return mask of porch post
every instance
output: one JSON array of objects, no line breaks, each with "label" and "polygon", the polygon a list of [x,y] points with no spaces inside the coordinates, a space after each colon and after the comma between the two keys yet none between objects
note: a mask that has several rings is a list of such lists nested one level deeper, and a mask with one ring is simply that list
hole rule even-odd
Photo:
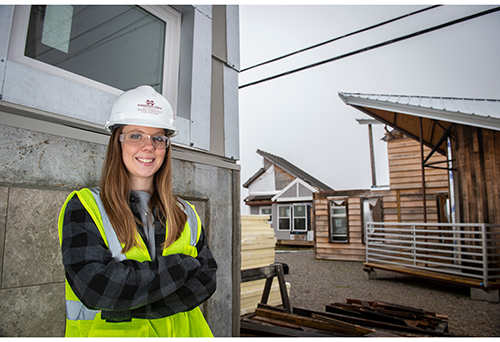
[{"label": "porch post", "polygon": [[419,124],[420,138],[421,160],[422,183],[423,205],[423,222],[425,223],[427,222],[426,207],[426,187],[425,178],[424,157],[424,153],[423,136],[422,117],[419,117]]}]

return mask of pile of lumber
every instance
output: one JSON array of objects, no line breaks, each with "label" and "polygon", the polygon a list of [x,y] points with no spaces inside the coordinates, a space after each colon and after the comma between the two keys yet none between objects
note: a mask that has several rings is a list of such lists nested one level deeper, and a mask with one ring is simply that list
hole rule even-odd
[{"label": "pile of lumber", "polygon": [[245,269],[266,266],[275,263],[275,250],[276,240],[273,228],[272,228],[268,222],[269,216],[265,215],[241,215],[241,269]]},{"label": "pile of lumber", "polygon": [[241,336],[266,337],[345,337],[432,336],[453,336],[448,331],[447,324],[448,320],[446,316],[414,308],[381,302],[347,299],[345,304],[335,303],[326,306],[325,312],[293,307],[292,313],[287,313],[282,308],[259,304],[255,312],[241,316],[240,329]]},{"label": "pile of lumber", "polygon": [[[276,240],[273,228],[269,225],[269,215],[241,215],[241,222],[242,235],[241,240],[241,270],[272,265],[275,261],[275,250]],[[242,283],[240,289],[241,297],[240,308],[241,306],[240,315],[254,311],[261,299],[266,280],[262,279],[249,282]],[[272,285],[268,301],[268,305],[282,305],[278,281],[275,279]],[[286,284],[289,292],[290,283]]]},{"label": "pile of lumber", "polygon": [[401,332],[406,333],[433,336],[449,336],[448,331],[448,316],[426,311],[419,309],[400,305],[377,301],[365,301],[353,299],[347,299],[345,304],[339,303],[335,303],[327,305],[325,311],[330,314],[330,317],[352,323],[370,327]]}]

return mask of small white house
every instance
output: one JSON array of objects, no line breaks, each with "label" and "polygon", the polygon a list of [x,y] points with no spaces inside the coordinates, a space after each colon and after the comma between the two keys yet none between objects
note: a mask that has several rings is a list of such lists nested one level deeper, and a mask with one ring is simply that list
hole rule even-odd
[{"label": "small white house", "polygon": [[244,200],[245,204],[249,206],[251,215],[269,215],[271,224],[275,232],[278,244],[288,244],[313,245],[314,237],[311,214],[313,216],[312,205],[313,193],[320,191],[333,191],[330,187],[315,178],[281,157],[257,149],[257,153],[263,157],[263,167],[244,183],[243,187],[248,188],[249,194]]}]

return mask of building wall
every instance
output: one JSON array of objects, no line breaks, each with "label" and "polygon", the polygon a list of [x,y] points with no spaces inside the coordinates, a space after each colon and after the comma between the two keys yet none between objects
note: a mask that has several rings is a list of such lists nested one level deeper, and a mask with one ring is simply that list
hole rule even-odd
[{"label": "building wall", "polygon": [[[408,137],[389,140],[387,145],[388,151],[390,183],[390,187],[391,191],[384,196],[384,220],[387,222],[424,222],[424,216],[420,143]],[[436,201],[436,195],[440,193],[444,194],[448,193],[448,174],[446,170],[425,168],[426,210],[426,216],[427,222],[438,222],[438,217]],[[428,163],[439,162],[444,162],[447,158],[441,154],[436,153],[429,159]],[[432,150],[424,145],[424,158],[428,156]],[[446,163],[437,165],[437,166],[446,167]]]},{"label": "building wall", "polygon": [[[371,190],[322,191],[314,195],[315,229],[315,250],[316,258],[336,260],[350,260],[365,261],[365,245],[363,241],[363,218],[362,202],[363,198],[376,197],[382,197],[383,222],[423,222],[424,218],[421,165],[420,158],[420,143],[410,138],[400,138],[388,140],[388,150],[390,181],[390,190]],[[348,199],[348,223],[349,239],[348,243],[333,243],[329,241],[329,197],[344,197]],[[438,222],[437,197],[440,193],[447,194],[448,188],[447,171],[425,168],[426,197],[426,212],[427,222]],[[445,157],[435,153],[428,162],[446,161]],[[424,147],[424,157],[430,153],[431,149]]]},{"label": "building wall", "polygon": [[296,179],[288,173],[279,167],[275,165],[274,167],[275,179],[275,189],[278,190],[282,190],[294,180]]},{"label": "building wall", "polygon": [[[98,186],[108,138],[96,124],[71,119],[66,115],[77,97],[81,103],[87,96],[97,101],[86,101],[97,117],[107,118],[114,96],[18,65],[7,58],[14,6],[0,6],[0,74],[1,78],[0,125],[0,242],[0,336],[63,336],[65,321],[64,294],[64,277],[57,231],[57,220],[61,206],[69,193],[76,188]],[[186,110],[191,120],[178,118],[180,129],[190,134],[181,135],[173,145],[174,193],[194,203],[206,229],[208,242],[219,266],[217,292],[201,307],[215,336],[235,336],[239,333],[240,221],[240,170],[236,162],[239,156],[237,97],[237,75],[239,66],[238,25],[238,6],[188,6],[177,7],[191,17],[192,39],[183,43],[191,44],[192,70],[205,70],[197,73],[192,72],[188,83],[190,92],[208,84],[208,102],[206,96],[190,97],[188,102],[179,101],[179,106]],[[64,94],[68,92],[74,95],[65,104],[55,103],[53,94]],[[12,81],[20,70],[28,76],[21,87],[15,86]],[[40,85],[32,89],[24,85],[35,76]],[[46,96],[37,97],[38,104],[34,104],[30,95],[43,90]],[[208,35],[209,46],[199,38]],[[209,140],[196,140],[204,134]],[[185,80],[186,73],[180,71],[181,79]],[[219,139],[220,132],[224,132],[224,140]],[[200,74],[209,79],[200,79]],[[212,40],[218,41],[213,47]]]},{"label": "building wall", "polygon": [[[369,197],[373,194],[368,190],[349,190],[347,191],[321,191],[313,195],[314,210],[315,240],[315,254],[318,259],[342,260],[361,261],[365,260],[365,245],[363,244],[362,219],[362,210],[361,203],[363,197]],[[347,198],[348,243],[332,243],[329,238],[330,224],[330,214],[329,210],[330,200],[331,197],[338,198]]]},{"label": "building wall", "polygon": [[453,156],[456,160],[453,165],[456,170],[454,177],[457,183],[457,206],[459,222],[466,223],[483,223],[500,224],[500,132],[467,126],[455,125],[455,138],[452,142]]}]

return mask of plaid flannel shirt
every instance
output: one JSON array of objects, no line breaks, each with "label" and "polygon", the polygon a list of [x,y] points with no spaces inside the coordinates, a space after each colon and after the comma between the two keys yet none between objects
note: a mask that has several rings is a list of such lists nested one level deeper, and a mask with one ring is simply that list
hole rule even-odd
[{"label": "plaid flannel shirt", "polygon": [[[62,245],[61,246],[63,263],[67,280],[76,295],[87,308],[94,310],[101,310],[101,317],[109,321],[126,321],[132,318],[152,319],[164,317],[193,309],[205,301],[215,292],[217,264],[206,242],[203,228],[197,246],[198,254],[196,258],[182,254],[162,256],[162,245],[165,240],[166,229],[155,219],[156,260],[151,262],[140,262],[132,260],[115,261],[104,242],[98,229],[93,220],[76,195],[68,202],[64,216]],[[134,215],[140,219],[136,200],[131,196],[130,206]],[[137,229],[146,242],[145,235],[140,224]]]}]

